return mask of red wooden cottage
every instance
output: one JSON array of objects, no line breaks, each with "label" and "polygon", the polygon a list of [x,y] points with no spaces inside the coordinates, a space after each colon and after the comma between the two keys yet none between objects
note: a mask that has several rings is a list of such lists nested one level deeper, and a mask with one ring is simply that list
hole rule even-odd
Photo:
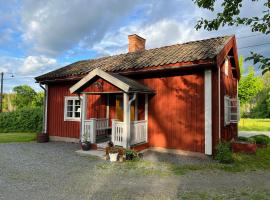
[{"label": "red wooden cottage", "polygon": [[212,155],[216,145],[221,140],[230,140],[237,135],[238,110],[237,100],[238,82],[240,77],[235,36],[226,36],[145,50],[145,39],[135,35],[128,36],[129,44],[129,53],[95,59],[80,61],[40,76],[36,77],[36,81],[45,85],[46,90],[45,123],[45,132],[49,134],[51,140],[77,141],[86,140],[96,144],[102,137],[109,135],[115,145],[126,147],[158,148],[196,152]]}]

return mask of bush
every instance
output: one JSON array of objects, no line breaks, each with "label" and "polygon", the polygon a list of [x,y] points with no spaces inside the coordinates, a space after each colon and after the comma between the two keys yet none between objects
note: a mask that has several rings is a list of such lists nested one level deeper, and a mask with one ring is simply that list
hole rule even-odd
[{"label": "bush", "polygon": [[266,145],[269,144],[270,140],[270,138],[268,136],[264,135],[254,135],[256,136],[251,136],[250,138],[255,140],[256,142],[256,144]]},{"label": "bush", "polygon": [[42,129],[43,111],[41,107],[36,107],[38,108],[24,108],[11,112],[0,113],[0,133],[15,132],[40,132]]},{"label": "bush", "polygon": [[220,142],[217,146],[217,152],[215,158],[215,159],[221,163],[232,163],[233,161],[232,152],[230,147],[230,143],[226,142]]}]

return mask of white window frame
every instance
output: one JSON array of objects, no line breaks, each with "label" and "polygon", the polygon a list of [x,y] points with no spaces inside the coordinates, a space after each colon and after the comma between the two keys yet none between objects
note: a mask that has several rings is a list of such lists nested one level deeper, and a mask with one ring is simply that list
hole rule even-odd
[{"label": "white window frame", "polygon": [[224,96],[224,125],[226,126],[231,124],[232,123],[238,123],[240,119],[240,100],[239,102],[238,98],[231,98],[228,96]]},{"label": "white window frame", "polygon": [[[82,115],[81,111],[82,101],[82,97],[74,96],[65,96],[64,103],[64,121],[80,121],[81,119],[81,113]],[[75,110],[74,106],[75,107],[74,101],[73,104],[73,109],[72,114],[73,112],[72,116],[73,115],[72,117],[68,117],[67,114],[67,104],[68,100],[73,100],[71,101],[80,100],[80,117],[74,117]]]}]

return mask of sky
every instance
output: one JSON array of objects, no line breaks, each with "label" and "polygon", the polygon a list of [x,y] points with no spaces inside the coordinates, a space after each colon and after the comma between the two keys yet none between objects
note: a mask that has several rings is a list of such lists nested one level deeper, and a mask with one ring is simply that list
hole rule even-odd
[{"label": "sky", "polygon": [[[4,72],[4,92],[11,92],[13,87],[24,84],[30,85],[36,90],[41,90],[34,77],[77,61],[86,59],[90,59],[127,52],[128,41],[126,37],[130,34],[138,34],[146,39],[146,49],[154,48],[173,44],[225,35],[235,34],[237,38],[238,54],[247,57],[252,50],[267,56],[270,54],[270,45],[263,45],[254,47],[254,45],[269,43],[270,37],[257,33],[252,32],[248,27],[224,27],[217,31],[209,32],[202,30],[196,31],[194,27],[200,18],[212,19],[221,8],[219,0],[215,6],[216,10],[214,13],[197,7],[192,0],[101,0],[7,0],[0,0],[0,72]],[[245,0],[241,12],[241,16],[261,16],[264,1],[254,2]],[[245,69],[251,63],[245,63]]]}]

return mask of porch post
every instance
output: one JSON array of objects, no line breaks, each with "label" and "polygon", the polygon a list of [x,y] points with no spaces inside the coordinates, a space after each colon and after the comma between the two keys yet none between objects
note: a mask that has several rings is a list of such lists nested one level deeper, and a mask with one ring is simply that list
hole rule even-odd
[{"label": "porch post", "polygon": [[124,126],[125,127],[124,130],[123,141],[125,149],[126,148],[128,148],[130,144],[130,116],[129,99],[129,95],[127,93],[123,93],[123,102],[124,106],[123,104],[124,110],[123,116]]},{"label": "porch post", "polygon": [[80,137],[81,141],[83,141],[85,132],[85,124],[86,114],[87,108],[86,110],[87,104],[87,95],[85,94],[83,94],[82,102],[81,111],[81,132]]},{"label": "porch post", "polygon": [[145,94],[145,114],[146,128],[146,142],[148,142],[148,94]]},{"label": "porch post", "polygon": [[106,108],[106,118],[109,119],[109,94],[107,94],[107,101],[106,105],[107,103]]}]

